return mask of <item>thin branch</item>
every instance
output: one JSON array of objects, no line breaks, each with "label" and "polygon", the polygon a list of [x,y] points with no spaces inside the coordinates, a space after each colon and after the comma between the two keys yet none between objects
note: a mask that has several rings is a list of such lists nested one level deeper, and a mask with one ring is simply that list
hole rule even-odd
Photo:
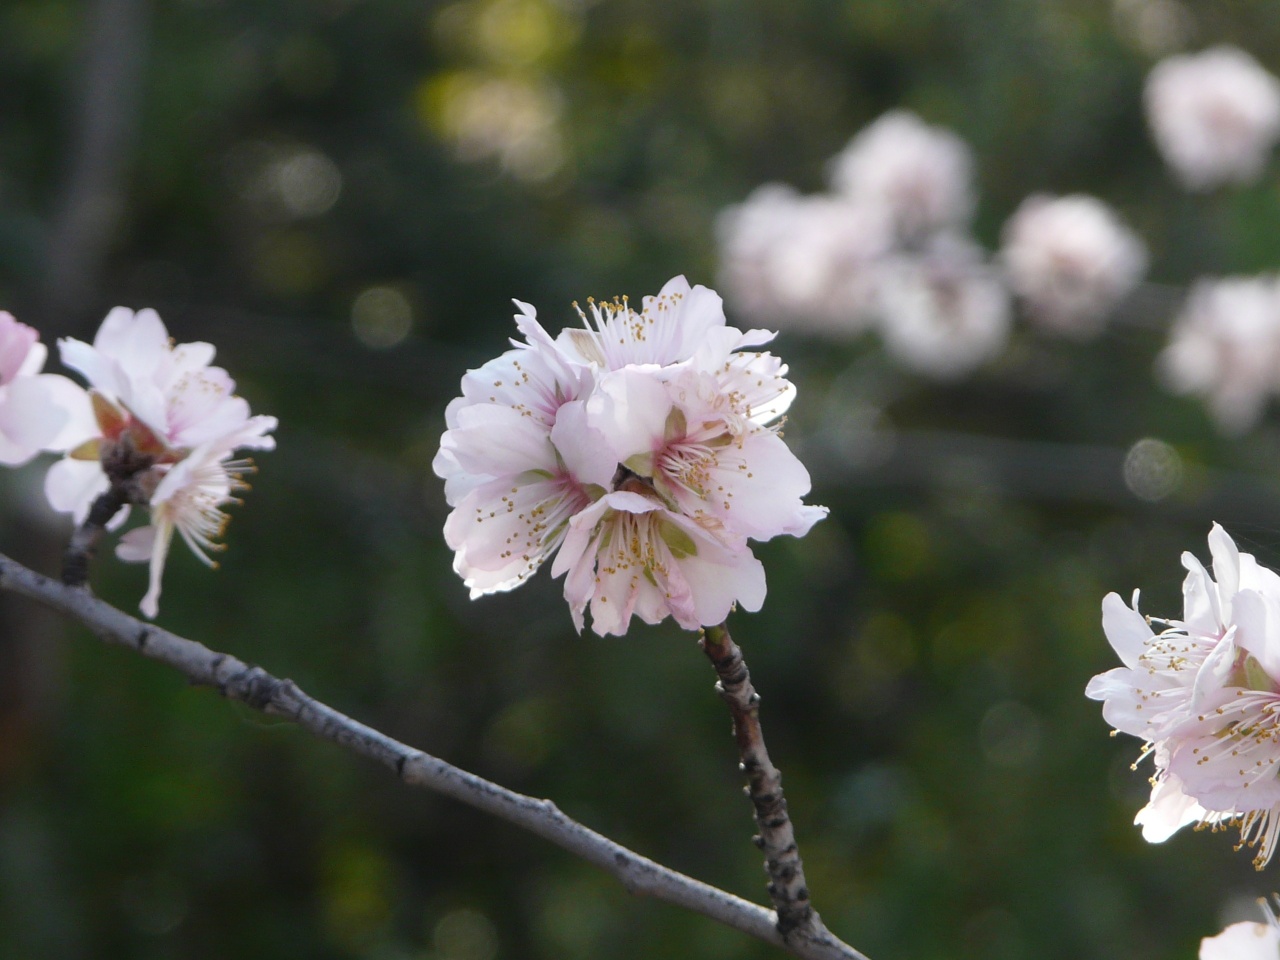
[{"label": "thin branch", "polygon": [[92,559],[108,524],[117,514],[127,501],[120,485],[113,484],[110,488],[95,499],[85,519],[74,531],[63,556],[62,583],[73,588],[87,585]]},{"label": "thin branch", "polygon": [[868,960],[863,954],[824,931],[821,937],[782,936],[776,913],[663,866],[624,847],[566,816],[550,801],[516,793],[409,746],[352,719],[303,692],[293,681],[274,677],[261,668],[133,618],[95,597],[83,588],[70,587],[35,572],[0,553],[0,589],[27,596],[87,626],[105,642],[123,646],[176,669],[195,684],[214,687],[221,695],[271,715],[289,719],[310,733],[389,767],[404,783],[433,790],[537,834],[615,876],[632,894],[645,895],[701,914],[808,960]]},{"label": "thin branch", "polygon": [[759,719],[759,696],[753,687],[743,654],[723,624],[705,629],[698,643],[713,665],[718,677],[716,689],[729,708],[740,756],[740,768],[747,778],[746,792],[752,803],[759,834],[752,839],[765,854],[765,870],[769,877],[768,890],[777,912],[779,932],[789,944],[821,942],[832,939],[817,913],[811,906],[801,860],[781,783],[781,773],[770,760]]}]

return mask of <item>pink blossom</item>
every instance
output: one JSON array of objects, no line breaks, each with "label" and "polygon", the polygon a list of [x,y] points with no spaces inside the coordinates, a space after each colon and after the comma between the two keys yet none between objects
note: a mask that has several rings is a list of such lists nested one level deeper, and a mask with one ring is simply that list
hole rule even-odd
[{"label": "pink blossom", "polygon": [[1280,832],[1280,612],[1280,577],[1239,549],[1222,528],[1215,524],[1208,540],[1214,564],[1212,576],[1191,554],[1185,554],[1184,611],[1181,620],[1161,620],[1166,628],[1157,634],[1138,612],[1112,593],[1103,602],[1103,630],[1124,665],[1091,679],[1086,695],[1104,701],[1103,716],[1118,730],[1142,738],[1155,764],[1151,800],[1137,818],[1148,841],[1160,842],[1188,823],[1225,824],[1239,827],[1242,844],[1256,849],[1255,863],[1260,869],[1273,855]]},{"label": "pink blossom", "polygon": [[11,466],[22,465],[43,450],[57,450],[75,442],[74,420],[88,408],[88,401],[82,390],[64,377],[41,373],[48,352],[35,329],[19,322],[10,314],[0,310],[0,464]]}]

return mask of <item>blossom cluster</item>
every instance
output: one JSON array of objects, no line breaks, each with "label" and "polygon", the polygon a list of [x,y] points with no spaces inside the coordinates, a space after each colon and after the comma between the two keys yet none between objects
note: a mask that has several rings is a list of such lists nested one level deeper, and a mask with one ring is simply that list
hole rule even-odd
[{"label": "blossom cluster", "polygon": [[1090,698],[1103,701],[1103,717],[1116,729],[1145,741],[1141,756],[1154,758],[1151,799],[1135,818],[1147,840],[1159,843],[1188,824],[1239,828],[1241,845],[1253,848],[1258,869],[1272,859],[1280,834],[1280,629],[1280,577],[1237,548],[1230,536],[1216,523],[1209,536],[1212,574],[1191,553],[1184,553],[1184,607],[1181,619],[1153,619],[1139,614],[1137,592],[1129,606],[1114,592],[1102,604],[1104,632],[1123,665],[1092,678],[1085,692]]},{"label": "blossom cluster", "polygon": [[909,111],[887,113],[860,132],[830,164],[832,191],[808,197],[778,183],[761,187],[742,203],[723,212],[718,223],[722,282],[736,306],[753,316],[778,316],[799,328],[830,337],[850,337],[877,328],[891,357],[912,370],[944,380],[964,376],[1001,353],[1009,339],[1015,296],[1028,319],[1046,333],[1084,339],[1097,334],[1110,311],[1141,280],[1147,261],[1144,245],[1105,204],[1093,197],[1036,195],[1027,199],[1005,225],[1000,255],[992,258],[969,233],[976,202],[971,149],[953,132],[928,125]]},{"label": "blossom cluster", "polygon": [[64,454],[46,474],[45,491],[51,506],[83,524],[95,503],[106,503],[112,529],[126,523],[131,505],[147,508],[147,522],[123,534],[115,551],[121,560],[150,563],[149,587],[140,605],[147,617],[157,616],[162,574],[175,531],[199,558],[210,566],[227,518],[223,509],[244,486],[242,477],[251,464],[234,456],[239,449],[273,449],[275,417],[251,416],[247,402],[234,394],[235,383],[223,369],[212,365],[214,347],[204,343],[174,344],[157,313],[116,308],[108,314],[91,344],[69,338],[59,341],[61,363],[85,377],[88,391],[61,375],[39,373],[48,353],[35,330],[0,312],[0,463],[18,466],[44,451]]},{"label": "blossom cluster", "polygon": [[687,629],[720,623],[735,603],[756,611],[765,599],[765,572],[747,542],[805,533],[827,510],[802,503],[810,488],[809,474],[783,441],[778,426],[795,393],[784,365],[770,353],[750,351],[772,340],[772,332],[729,327],[718,294],[677,276],[635,310],[628,300],[589,301],[580,326],[566,329],[554,338],[542,327],[532,306],[517,301],[516,327],[523,337],[507,352],[463,377],[461,394],[446,410],[446,429],[434,463],[451,509],[444,535],[472,597],[513,589],[553,556],[552,575],[565,577],[564,591],[577,629],[582,630],[588,608],[597,634],[624,634],[633,615],[650,624],[670,616]]}]

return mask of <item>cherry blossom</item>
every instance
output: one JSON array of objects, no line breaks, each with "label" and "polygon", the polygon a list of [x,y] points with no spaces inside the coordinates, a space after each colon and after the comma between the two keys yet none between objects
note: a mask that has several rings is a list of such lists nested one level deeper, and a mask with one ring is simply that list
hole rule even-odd
[{"label": "cherry blossom", "polygon": [[41,373],[48,351],[35,329],[19,322],[9,313],[0,311],[0,465],[17,466],[27,462],[41,451],[63,449],[75,441],[75,422],[89,406],[83,390],[62,376]]},{"label": "cherry blossom", "polygon": [[445,524],[445,539],[455,552],[455,568],[475,597],[516,587],[553,556],[552,576],[566,575],[565,592],[576,627],[581,631],[589,606],[595,633],[624,634],[633,615],[652,624],[670,616],[687,628],[720,623],[735,602],[757,610],[765,595],[764,572],[747,541],[803,534],[827,511],[802,503],[810,485],[808,474],[784,444],[776,427],[795,394],[780,359],[752,349],[774,338],[771,332],[730,327],[718,294],[677,276],[635,310],[627,299],[587,302],[580,325],[552,337],[540,326],[534,307],[517,301],[517,328],[524,336],[511,350],[463,378],[463,396],[451,403],[434,471],[445,480],[445,496],[453,509]]},{"label": "cherry blossom", "polygon": [[93,503],[110,490],[122,506],[108,525],[114,530],[126,521],[131,505],[147,508],[149,521],[123,536],[116,550],[121,560],[150,562],[150,585],[140,607],[149,618],[157,615],[161,578],[175,530],[206,565],[227,521],[222,507],[232,502],[251,463],[234,458],[237,450],[273,450],[275,417],[251,415],[247,402],[234,394],[234,382],[223,368],[211,366],[215,348],[205,343],[173,344],[156,311],[115,308],[105,319],[91,345],[70,338],[59,342],[63,363],[84,375],[91,388],[68,428],[69,454],[50,468],[44,488],[52,507],[83,523]]},{"label": "cherry blossom", "polygon": [[1157,360],[1157,369],[1166,385],[1176,392],[1205,395],[1213,418],[1225,433],[1241,434],[1256,424],[1271,393],[1275,391],[1280,379],[1280,278],[1268,276],[1199,280],[1190,292],[1184,308],[1171,329],[1170,342]]},{"label": "cherry blossom", "polygon": [[1137,595],[1129,607],[1114,593],[1103,601],[1103,628],[1123,665],[1092,678],[1085,693],[1103,702],[1103,717],[1118,730],[1144,739],[1143,757],[1154,757],[1151,800],[1136,819],[1148,841],[1160,842],[1184,826],[1195,823],[1238,826],[1242,845],[1254,848],[1259,869],[1272,857],[1280,831],[1280,652],[1280,577],[1240,550],[1222,528],[1215,524],[1209,538],[1213,575],[1191,554],[1183,554],[1186,576],[1182,620],[1159,620],[1166,628],[1157,634],[1137,609]]},{"label": "cherry blossom", "polygon": [[1136,285],[1146,268],[1145,246],[1102,201],[1087,195],[1052,197],[1038,194],[1027,198],[1004,226],[1002,258],[1011,290],[1024,301],[1032,321],[1051,332],[1084,340],[1100,332],[1108,310]]},{"label": "cherry blossom", "polygon": [[970,149],[957,135],[943,128],[930,126],[910,111],[895,110],[885,114],[855,136],[842,153],[831,161],[832,186],[860,206],[884,209],[900,238],[910,241],[939,230],[962,226],[971,216],[975,203],[972,187],[972,158]]},{"label": "cherry blossom", "polygon": [[1170,56],[1156,65],[1148,76],[1145,92],[1147,116],[1159,150],[1184,185],[1191,190],[1204,190],[1229,182],[1247,183],[1257,180],[1280,133],[1280,82],[1242,49],[1221,45],[1195,54]]}]

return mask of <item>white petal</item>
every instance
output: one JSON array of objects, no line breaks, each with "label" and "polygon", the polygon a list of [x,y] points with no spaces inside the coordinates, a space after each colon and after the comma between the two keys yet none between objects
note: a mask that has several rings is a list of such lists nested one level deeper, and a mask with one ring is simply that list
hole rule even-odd
[{"label": "white petal", "polygon": [[129,531],[122,536],[116,546],[115,551],[118,558],[125,562],[145,562],[149,561],[155,548],[156,540],[156,528],[150,524]]},{"label": "white petal", "polygon": [[1113,592],[1105,597],[1102,603],[1102,623],[1105,635],[1122,662],[1128,667],[1134,668],[1153,634],[1151,627],[1137,610],[1126,605],[1119,595]]},{"label": "white petal", "polygon": [[1203,820],[1207,813],[1195,800],[1184,793],[1180,781],[1173,777],[1165,777],[1154,785],[1150,800],[1137,814],[1134,823],[1142,827],[1143,838],[1149,843],[1162,843],[1183,827]]},{"label": "white petal", "polygon": [[46,496],[54,510],[72,514],[77,523],[83,522],[94,500],[108,489],[110,485],[98,462],[65,458],[53,464],[46,475],[45,486]]},{"label": "white petal", "polygon": [[1216,936],[1202,939],[1199,954],[1199,960],[1275,960],[1280,954],[1280,928],[1273,923],[1241,922],[1229,926]]}]

